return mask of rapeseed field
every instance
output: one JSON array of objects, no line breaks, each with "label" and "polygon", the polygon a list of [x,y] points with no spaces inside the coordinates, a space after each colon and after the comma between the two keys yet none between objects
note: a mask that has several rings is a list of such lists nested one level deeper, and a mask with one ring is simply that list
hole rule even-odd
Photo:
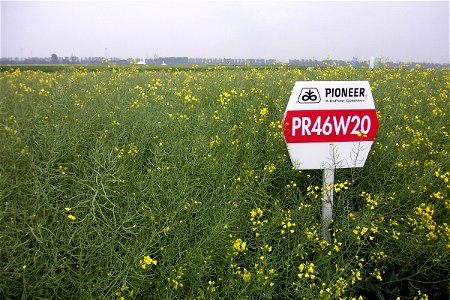
[{"label": "rapeseed field", "polygon": [[[0,74],[0,296],[5,299],[367,299],[445,299],[449,297],[450,243],[449,69],[426,69],[421,66],[373,69],[330,66],[325,67],[297,68],[283,65],[271,67],[197,67],[181,68],[119,67],[110,65],[92,69],[74,67],[48,72],[6,67]],[[336,169],[334,210],[330,242],[321,238],[322,174],[320,170],[292,170],[282,131],[282,119],[294,82],[300,80],[367,80],[371,85],[380,126],[364,169]]]}]

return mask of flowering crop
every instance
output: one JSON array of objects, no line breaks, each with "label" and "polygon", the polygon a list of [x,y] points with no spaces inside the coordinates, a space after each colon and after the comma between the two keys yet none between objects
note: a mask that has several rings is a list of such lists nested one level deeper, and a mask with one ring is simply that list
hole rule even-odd
[{"label": "flowering crop", "polygon": [[[282,65],[268,68],[230,67],[142,68],[134,64],[128,67],[106,66],[96,69],[75,67],[47,72],[4,68],[0,75],[0,181],[1,205],[0,290],[4,298],[18,298],[24,295],[34,298],[209,299],[213,298],[340,299],[370,299],[379,297],[393,299],[448,299],[450,259],[450,228],[448,114],[449,69],[400,68],[371,70],[349,67],[295,68]],[[320,218],[323,192],[321,171],[297,171],[292,168],[283,138],[281,121],[293,85],[296,80],[368,80],[372,87],[380,126],[365,168],[336,170],[334,212],[329,241],[322,239]]]}]

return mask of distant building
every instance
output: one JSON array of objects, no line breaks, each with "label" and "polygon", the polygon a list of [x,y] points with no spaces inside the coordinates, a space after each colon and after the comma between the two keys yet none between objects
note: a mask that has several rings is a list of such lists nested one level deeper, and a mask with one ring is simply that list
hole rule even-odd
[{"label": "distant building", "polygon": [[136,63],[138,65],[146,65],[146,62],[144,57],[142,60]]}]

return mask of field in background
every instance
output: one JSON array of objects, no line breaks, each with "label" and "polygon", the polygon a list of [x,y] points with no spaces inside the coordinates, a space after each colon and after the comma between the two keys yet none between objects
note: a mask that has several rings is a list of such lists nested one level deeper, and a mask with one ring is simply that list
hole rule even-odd
[{"label": "field in background", "polygon": [[[47,73],[37,70],[4,70],[0,75],[0,294],[2,298],[161,299],[292,299],[446,299],[449,294],[450,263],[449,136],[449,70],[413,68],[374,69],[337,67],[311,68],[272,67],[268,68],[228,67],[165,69],[108,66],[98,69],[66,68]],[[321,239],[320,228],[322,171],[292,171],[281,129],[281,120],[293,85],[296,80],[369,80],[379,116],[380,127],[365,168],[359,169],[336,170],[334,215],[331,244]]]}]

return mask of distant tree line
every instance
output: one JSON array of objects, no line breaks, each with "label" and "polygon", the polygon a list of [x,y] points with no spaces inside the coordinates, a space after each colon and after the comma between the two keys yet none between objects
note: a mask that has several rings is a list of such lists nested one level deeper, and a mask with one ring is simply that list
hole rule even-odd
[{"label": "distant tree line", "polygon": [[[70,56],[60,57],[54,53],[49,57],[29,57],[25,58],[13,57],[8,57],[0,58],[0,65],[28,64],[59,64],[68,65],[72,64],[77,65],[99,65],[106,64],[125,65],[138,63],[142,64],[142,58],[129,58],[125,59],[114,57],[107,59],[103,57],[84,57]],[[200,58],[178,57],[157,57],[153,58],[145,58],[145,65],[239,65],[268,66],[279,65],[281,63],[274,59],[232,58]],[[349,61],[325,59],[327,60],[307,59],[290,59],[287,65],[309,67],[318,66],[347,66],[352,63]],[[387,59],[383,59],[382,66],[395,67],[400,65],[404,66],[415,67],[417,62],[403,63],[396,63],[387,61]],[[425,68],[432,68],[449,67],[449,64],[427,63],[418,63]],[[360,61],[357,66],[364,67],[368,67],[369,61]]]},{"label": "distant tree line", "polygon": [[[12,57],[0,58],[0,64],[72,64],[95,65],[100,65],[106,63],[120,65],[124,65],[142,62],[142,58],[131,58],[123,59],[114,57],[105,59],[104,57],[86,57],[80,58],[75,56],[65,57],[59,57],[55,54],[53,54],[49,57],[30,57],[26,58]],[[163,65],[161,64],[170,65],[259,65],[264,66],[278,64],[275,59],[228,58],[200,58],[178,57],[159,57],[155,58],[145,58],[145,64],[152,65]]]},{"label": "distant tree line", "polygon": [[[346,66],[351,65],[351,61],[335,60],[326,60],[304,59],[300,60],[296,59],[294,60],[289,60],[288,65],[294,66],[313,67],[317,66],[321,67],[330,66]],[[419,64],[424,68],[436,68],[449,67],[449,64],[430,63],[406,62],[408,63],[400,62],[391,62],[383,59],[381,65],[385,67],[393,67],[404,66],[412,68]],[[369,60],[365,61],[359,61],[357,64],[358,67],[364,67],[369,68]]]}]

